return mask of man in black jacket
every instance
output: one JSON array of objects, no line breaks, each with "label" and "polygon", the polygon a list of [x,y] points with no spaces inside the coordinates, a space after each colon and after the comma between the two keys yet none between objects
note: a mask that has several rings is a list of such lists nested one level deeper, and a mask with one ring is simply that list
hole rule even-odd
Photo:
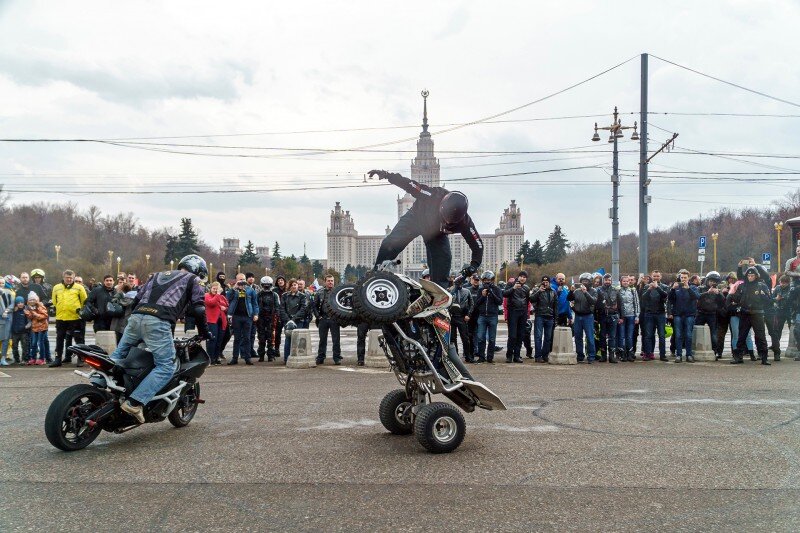
[{"label": "man in black jacket", "polygon": [[[572,288],[567,296],[567,300],[573,303],[574,317],[573,328],[578,362],[586,360],[589,365],[595,361],[596,349],[594,338],[594,313],[597,306],[597,291],[592,286],[592,277],[590,273],[586,272],[580,275],[578,286]],[[584,352],[584,334],[586,338],[586,352]]]},{"label": "man in black jacket", "polygon": [[478,345],[477,338],[477,315],[474,311],[476,310],[475,303],[481,291],[480,276],[476,273],[469,278],[470,284],[468,288],[472,297],[471,319],[467,322],[471,351],[470,358],[473,362],[477,354],[477,349]]},{"label": "man in black jacket", "polygon": [[601,347],[600,345],[601,355],[600,362],[617,363],[616,352],[618,348],[617,337],[617,327],[620,317],[621,304],[619,287],[613,286],[611,273],[603,275],[603,284],[597,291],[598,298],[597,302],[598,314],[601,328],[600,333]]},{"label": "man in black jacket", "polygon": [[700,326],[707,325],[710,331],[712,347],[718,361],[722,356],[722,346],[717,346],[717,318],[719,313],[724,309],[725,303],[725,298],[717,286],[721,281],[721,277],[718,272],[712,271],[706,277],[706,286],[701,288],[701,292],[698,302],[698,313],[695,322],[695,326]]},{"label": "man in black jacket", "polygon": [[651,281],[642,292],[640,303],[643,316],[643,360],[655,360],[655,337],[657,331],[659,338],[659,356],[661,361],[668,361],[666,354],[666,338],[665,334],[666,320],[666,304],[669,291],[669,287],[665,284],[661,283],[662,273],[655,269],[651,274]]},{"label": "man in black jacket", "polygon": [[86,301],[95,311],[95,318],[93,322],[93,329],[95,333],[99,331],[110,331],[111,321],[113,317],[108,313],[107,305],[112,299],[115,293],[114,286],[114,277],[110,275],[105,275],[103,279],[102,285],[97,285],[89,294]]},{"label": "man in black jacket", "polygon": [[558,305],[558,298],[555,291],[550,287],[550,278],[547,276],[543,276],[539,286],[532,291],[529,298],[533,306],[532,310],[535,316],[534,325],[535,362],[540,363],[547,362],[552,345],[552,338]]},{"label": "man in black jacket", "polygon": [[458,337],[460,334],[462,345],[462,355],[467,363],[474,363],[474,359],[468,325],[474,303],[472,293],[469,289],[463,286],[463,280],[456,279],[452,288],[451,287],[452,303],[450,308],[451,322],[451,342],[457,349],[458,343]]},{"label": "man in black jacket", "polygon": [[[493,363],[494,352],[492,348],[495,344],[499,306],[502,302],[502,291],[494,282],[495,277],[493,271],[485,271],[481,276],[481,282],[479,294],[475,302],[473,313],[473,320],[477,314],[477,323],[478,363],[488,362]],[[489,347],[487,352],[487,337]]]},{"label": "man in black jacket", "polygon": [[468,200],[463,193],[456,191],[451,192],[441,187],[429,187],[395,173],[391,173],[381,170],[370,170],[369,176],[377,176],[401,188],[413,196],[416,200],[411,209],[401,216],[394,228],[382,241],[375,264],[379,265],[384,261],[396,258],[415,237],[422,236],[426,246],[428,264],[432,281],[444,287],[448,286],[447,280],[451,265],[452,258],[448,235],[459,232],[466,241],[472,252],[470,265],[465,269],[465,274],[470,275],[476,272],[482,261],[483,251],[483,244],[472,220],[468,214]]},{"label": "man in black jacket", "polygon": [[322,365],[326,357],[326,353],[328,332],[331,333],[333,344],[333,360],[335,365],[341,365],[340,327],[337,321],[332,317],[328,317],[323,305],[334,286],[334,276],[326,275],[324,282],[324,287],[315,293],[312,309],[319,332],[319,342],[316,363]]},{"label": "man in black jacket", "polygon": [[296,280],[292,279],[287,284],[289,290],[282,294],[280,312],[283,326],[286,330],[284,345],[284,363],[288,360],[291,344],[291,330],[297,328],[302,321],[306,314],[309,303],[305,293],[298,290],[298,285]]},{"label": "man in black jacket", "polygon": [[530,293],[530,289],[527,284],[527,273],[522,270],[512,284],[503,291],[503,296],[508,299],[508,340],[509,350],[506,355],[506,363],[523,363],[520,353],[524,335],[526,332],[526,325],[529,315],[528,310]]},{"label": "man in black jacket", "polygon": [[738,287],[732,299],[734,304],[741,308],[737,345],[732,364],[743,364],[743,356],[749,329],[753,329],[757,351],[763,365],[770,365],[768,359],[764,311],[772,305],[771,292],[767,285],[759,280],[759,273],[757,269],[751,266],[745,271],[745,282]]}]

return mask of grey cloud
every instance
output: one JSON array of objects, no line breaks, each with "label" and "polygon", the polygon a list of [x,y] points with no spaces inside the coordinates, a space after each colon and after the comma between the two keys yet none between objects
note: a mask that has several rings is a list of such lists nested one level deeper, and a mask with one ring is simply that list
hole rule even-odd
[{"label": "grey cloud", "polygon": [[180,68],[176,65],[172,68],[162,69],[157,73],[137,72],[135,68],[126,69],[122,58],[118,68],[111,69],[104,65],[84,63],[79,64],[66,62],[58,58],[0,54],[3,73],[20,84],[29,85],[41,85],[56,81],[65,81],[97,94],[105,100],[131,105],[141,104],[147,101],[169,98],[182,98],[187,99],[203,97],[229,101],[238,97],[237,80],[251,85],[254,73],[251,67],[243,63],[227,60],[212,62],[202,69],[194,69],[187,66]]}]

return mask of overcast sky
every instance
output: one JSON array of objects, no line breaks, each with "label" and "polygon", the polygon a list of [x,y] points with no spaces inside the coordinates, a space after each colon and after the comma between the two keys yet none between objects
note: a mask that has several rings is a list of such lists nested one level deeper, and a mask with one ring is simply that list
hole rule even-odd
[{"label": "overcast sky", "polygon": [[[429,89],[429,117],[444,180],[585,166],[597,168],[448,183],[471,197],[470,210],[481,232],[491,232],[512,197],[520,204],[528,239],[544,239],[557,222],[572,241],[591,242],[610,239],[610,153],[492,155],[472,151],[536,151],[569,148],[609,150],[606,138],[590,148],[594,122],[609,123],[612,108],[619,105],[624,126],[639,119],[639,54],[645,52],[786,100],[800,100],[797,29],[800,24],[800,3],[789,1],[744,0],[724,2],[375,2],[34,2],[0,2],[0,137],[109,139],[175,136],[200,136],[148,142],[278,148],[355,148],[417,137],[420,129],[423,87]],[[132,211],[146,227],[176,226],[180,217],[192,217],[204,240],[218,247],[225,236],[271,245],[278,239],[284,252],[300,254],[306,242],[309,256],[323,258],[330,210],[336,200],[352,212],[360,233],[377,233],[396,220],[396,189],[375,187],[323,190],[319,187],[359,183],[364,172],[374,167],[409,173],[414,140],[376,148],[398,152],[325,152],[173,147],[169,150],[260,157],[226,157],[177,154],[92,143],[25,144],[0,142],[0,181],[9,189],[45,189],[59,193],[13,193],[11,202],[72,201],[85,208],[95,203],[105,212]],[[795,155],[799,118],[651,115],[651,151],[670,136],[664,130],[679,132],[678,148]],[[650,57],[650,111],[694,113],[751,113],[800,115],[799,109],[703,77]],[[695,183],[653,176],[650,227],[659,227],[724,206],[765,205],[783,196],[794,183],[754,185]],[[775,171],[729,159],[673,153],[658,155],[650,171]],[[501,117],[510,120],[604,114],[608,116],[478,124],[439,134],[449,124],[461,124],[506,111],[568,87],[635,56],[635,60],[567,92]],[[91,189],[222,190],[295,187],[317,188],[311,191],[159,195],[96,195]],[[637,230],[637,178],[622,176],[621,232]],[[800,168],[792,159],[748,159],[784,169]],[[622,152],[620,168],[635,171],[639,154]],[[348,130],[385,127],[381,130],[302,133],[311,130]],[[619,148],[634,151],[639,145],[628,140]]]}]

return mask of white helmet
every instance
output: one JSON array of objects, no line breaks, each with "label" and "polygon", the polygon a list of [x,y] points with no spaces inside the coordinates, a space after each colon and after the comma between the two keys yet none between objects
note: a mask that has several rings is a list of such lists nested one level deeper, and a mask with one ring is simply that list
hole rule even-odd
[{"label": "white helmet", "polygon": [[273,281],[272,277],[268,276],[265,276],[261,278],[260,282],[261,286],[265,288],[269,288],[273,285]]},{"label": "white helmet", "polygon": [[589,280],[591,281],[593,277],[591,273],[587,272],[583,272],[579,277],[579,281],[581,282],[585,279]]}]

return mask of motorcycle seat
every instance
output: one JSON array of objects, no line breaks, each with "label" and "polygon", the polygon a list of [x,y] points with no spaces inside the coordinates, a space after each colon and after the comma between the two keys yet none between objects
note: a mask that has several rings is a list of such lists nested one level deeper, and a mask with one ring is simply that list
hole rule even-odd
[{"label": "motorcycle seat", "polygon": [[149,350],[133,347],[124,359],[117,361],[117,366],[123,369],[125,373],[136,376],[143,375],[150,372],[154,367],[154,363],[152,354]]}]

